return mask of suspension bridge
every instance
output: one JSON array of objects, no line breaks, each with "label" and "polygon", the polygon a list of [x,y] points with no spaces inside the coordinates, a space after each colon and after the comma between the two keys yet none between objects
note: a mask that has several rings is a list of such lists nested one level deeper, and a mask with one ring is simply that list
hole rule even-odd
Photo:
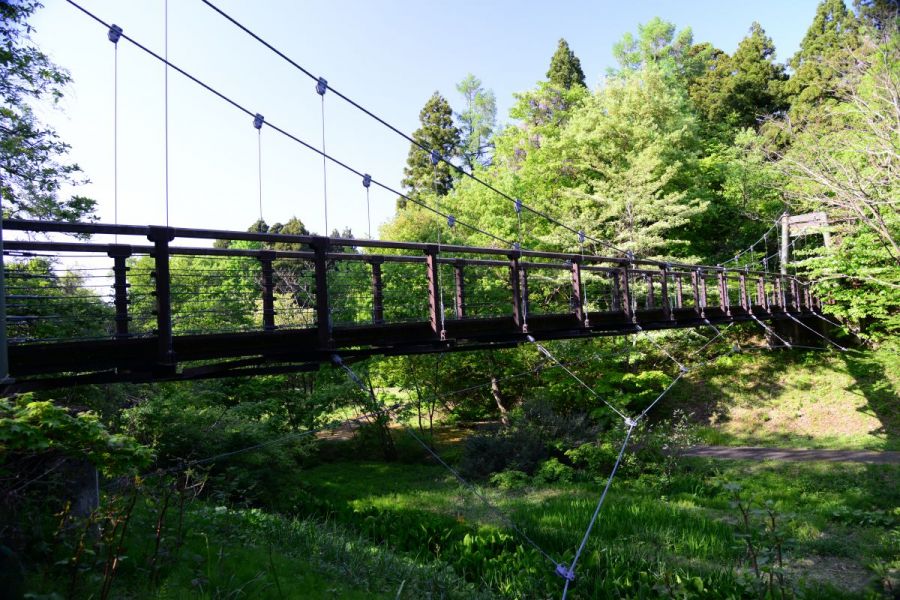
[{"label": "suspension bridge", "polygon": [[[806,283],[797,277],[747,269],[504,248],[492,248],[163,227],[6,220],[3,230],[39,234],[113,235],[145,243],[105,243],[24,239],[5,242],[6,316],[11,390],[19,391],[86,383],[133,382],[262,374],[314,369],[337,353],[349,360],[377,355],[415,354],[508,347],[529,341],[629,334],[646,331],[752,321],[773,332],[764,322],[789,323],[809,321],[821,308]],[[44,260],[54,266],[38,271],[8,262],[12,259]],[[247,243],[258,247],[201,247],[210,240]]]},{"label": "suspension bridge", "polygon": [[[442,243],[440,235],[430,243],[184,228],[168,225],[168,161],[166,175],[166,225],[133,225],[5,219],[0,233],[14,232],[1,243],[4,266],[0,272],[0,310],[4,323],[0,362],[9,367],[2,385],[6,393],[90,384],[184,380],[284,373],[316,369],[325,362],[340,367],[372,402],[355,421],[390,414],[404,406],[383,407],[350,365],[368,357],[498,349],[529,343],[623,419],[628,431],[592,516],[571,561],[557,560],[459,474],[410,428],[408,433],[550,563],[564,582],[563,599],[575,577],[575,570],[635,428],[690,369],[651,339],[679,368],[679,374],[641,413],[628,415],[598,394],[539,342],[549,340],[631,335],[649,331],[708,327],[717,332],[694,356],[722,335],[719,325],[755,322],[778,347],[790,348],[801,327],[845,351],[819,331],[826,319],[808,282],[787,272],[788,229],[783,227],[781,256],[768,254],[768,230],[757,242],[722,264],[706,265],[639,258],[512,197],[393,126],[333,88],[207,0],[201,2],[317,83],[314,90],[322,97],[322,143],[321,150],[247,108],[125,34],[122,27],[107,23],[71,0],[70,4],[105,28],[115,48],[124,39],[179,74],[250,117],[258,132],[265,126],[321,156],[324,174],[331,163],[361,178],[366,191],[374,184],[436,215],[442,228],[467,227],[492,245],[482,248]],[[452,213],[399,192],[325,152],[324,97],[330,92],[401,136],[429,156],[433,165],[443,162],[512,205],[518,224],[519,242],[512,242],[456,218]],[[521,217],[523,210],[548,221],[577,240],[578,252],[555,252],[522,248]],[[338,422],[192,462],[204,464],[345,424]],[[585,252],[585,241],[612,251],[609,257]],[[262,215],[262,170],[260,165],[260,219]]]}]

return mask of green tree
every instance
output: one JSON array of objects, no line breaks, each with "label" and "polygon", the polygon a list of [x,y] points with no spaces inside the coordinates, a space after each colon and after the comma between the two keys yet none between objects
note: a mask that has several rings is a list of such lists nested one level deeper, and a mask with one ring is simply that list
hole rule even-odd
[{"label": "green tree", "polygon": [[859,46],[859,22],[853,13],[848,10],[843,0],[823,0],[819,5],[813,21],[800,44],[800,50],[787,62],[794,72],[784,88],[791,104],[790,117],[798,126],[808,119],[821,120],[827,112],[818,108],[824,103],[833,104],[837,99],[837,86],[841,71],[840,63],[847,57],[848,52]]},{"label": "green tree", "polygon": [[460,154],[464,165],[471,172],[478,166],[486,166],[490,164],[493,147],[491,139],[496,123],[496,101],[493,91],[483,89],[481,80],[469,73],[456,87],[457,91],[463,96],[465,103],[465,109],[457,114],[458,128],[461,136],[460,147]]},{"label": "green tree", "polygon": [[[460,132],[453,122],[452,109],[446,99],[438,92],[434,92],[419,114],[420,126],[413,134],[413,139],[423,147],[437,153],[447,161],[458,155],[460,144]],[[444,196],[452,189],[454,182],[454,171],[450,165],[442,161],[433,164],[431,154],[415,144],[411,144],[402,182],[403,190],[410,196],[417,197],[427,191],[433,192],[439,196]],[[398,209],[406,206],[405,202],[402,198],[397,201]]]},{"label": "green tree", "polygon": [[647,23],[638,25],[637,37],[628,31],[620,41],[614,44],[613,53],[621,69],[612,73],[635,72],[651,65],[655,66],[665,73],[682,78],[695,76],[700,73],[708,60],[712,47],[707,44],[698,46],[693,45],[693,36],[691,28],[686,28],[676,33],[676,26],[656,16]]},{"label": "green tree", "polygon": [[561,38],[558,43],[558,47],[551,59],[549,69],[546,75],[551,84],[564,89],[569,89],[576,85],[585,86],[585,76],[580,61],[570,48],[567,41]]},{"label": "green tree", "polygon": [[782,86],[787,77],[782,66],[774,62],[775,50],[772,41],[758,23],[753,23],[749,35],[741,41],[732,57],[720,51],[714,53],[707,71],[690,84],[690,94],[695,107],[707,119],[712,122],[726,121],[730,127],[754,127],[761,117],[772,114],[784,108]]},{"label": "green tree", "polygon": [[77,220],[91,214],[96,202],[84,196],[58,197],[62,185],[80,183],[78,165],[64,161],[70,147],[61,140],[54,129],[40,122],[32,107],[43,102],[57,103],[63,96],[63,91],[70,78],[68,73],[56,65],[30,41],[31,26],[26,22],[41,5],[35,0],[24,0],[13,2],[0,2],[0,102],[0,196],[3,203],[3,216],[58,220]]}]

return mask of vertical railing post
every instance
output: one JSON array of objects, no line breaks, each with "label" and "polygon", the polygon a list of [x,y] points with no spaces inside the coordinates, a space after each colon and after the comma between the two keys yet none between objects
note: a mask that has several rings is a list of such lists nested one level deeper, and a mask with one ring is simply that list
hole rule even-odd
[{"label": "vertical railing post", "polygon": [[720,308],[725,315],[730,315],[730,301],[727,280],[727,274],[724,269],[720,269],[717,274],[719,292]]},{"label": "vertical railing post", "polygon": [[776,281],[777,281],[777,288],[778,302],[780,309],[786,311],[787,309],[787,298],[786,300],[787,292],[784,277],[779,276]]},{"label": "vertical railing post", "polygon": [[621,310],[620,295],[620,283],[618,271],[613,271],[608,273],[611,283],[611,311],[617,311]]},{"label": "vertical railing post", "polygon": [[621,305],[623,311],[628,319],[633,322],[635,321],[635,313],[632,306],[629,279],[629,267],[626,265],[619,269],[620,283]]},{"label": "vertical railing post", "polygon": [[332,333],[333,329],[328,289],[327,266],[327,254],[330,247],[330,240],[326,237],[314,237],[310,245],[314,252],[315,289],[318,341],[321,348],[326,348],[332,346]]},{"label": "vertical railing post", "polygon": [[129,323],[131,319],[128,314],[128,290],[130,286],[127,282],[127,266],[126,259],[132,255],[131,246],[115,245],[110,247],[107,255],[114,259],[113,272],[113,292],[115,315],[115,338],[122,339],[130,337],[129,330]]},{"label": "vertical railing post", "polygon": [[173,340],[171,304],[171,285],[169,243],[175,238],[172,231],[169,227],[151,226],[148,238],[154,245],[152,253],[154,261],[154,270],[152,274],[155,279],[155,287],[154,294],[156,298],[157,336],[158,341],[157,356],[157,364],[165,370],[174,370],[176,363]]},{"label": "vertical railing post", "polygon": [[2,195],[0,195],[0,385],[5,384],[10,382],[9,372],[8,351],[7,320],[6,298],[5,269],[3,250]]},{"label": "vertical railing post", "polygon": [[647,295],[645,305],[646,309],[651,309],[655,308],[654,287],[653,279],[652,275],[647,274],[643,276],[647,286]]},{"label": "vertical railing post", "polygon": [[762,307],[766,311],[770,310],[769,309],[768,297],[766,289],[766,281],[764,275],[759,275],[757,281],[757,304]]},{"label": "vertical railing post", "polygon": [[695,269],[691,271],[691,281],[693,290],[695,309],[698,315],[705,317],[706,294],[705,281],[703,278],[703,271],[700,269]]},{"label": "vertical railing post", "polygon": [[681,274],[676,275],[676,291],[675,308],[679,309],[683,309],[683,278]]},{"label": "vertical railing post", "polygon": [[454,267],[455,295],[455,310],[457,319],[464,319],[466,314],[465,295],[464,268],[464,261],[460,259],[455,262]]},{"label": "vertical railing post", "polygon": [[443,308],[440,298],[439,278],[438,247],[435,245],[430,245],[425,250],[426,258],[429,310],[429,318],[432,331],[442,339],[445,339],[446,333],[443,328],[442,312]]},{"label": "vertical railing post", "polygon": [[772,302],[770,303],[770,307],[775,308],[781,308],[783,304],[781,296],[781,280],[779,276],[774,276],[772,284]]},{"label": "vertical railing post", "polygon": [[519,254],[510,254],[509,273],[512,295],[513,318],[515,325],[524,332],[527,332],[527,322],[526,309],[522,291],[522,284],[526,281],[523,275],[524,270],[519,267]]},{"label": "vertical railing post", "polygon": [[799,283],[795,277],[790,279],[791,293],[791,304],[795,311],[801,310],[802,306],[802,300],[800,296],[799,287]]},{"label": "vertical railing post", "polygon": [[748,291],[747,287],[746,274],[743,272],[739,272],[739,288],[740,304],[742,308],[746,311],[750,311],[750,304]]},{"label": "vertical railing post", "polygon": [[576,258],[571,261],[571,278],[572,282],[571,303],[575,316],[581,326],[585,325],[586,319],[585,310],[583,304],[582,282],[580,258]]},{"label": "vertical railing post", "polygon": [[275,255],[275,251],[263,251],[257,256],[261,266],[261,281],[263,305],[263,331],[273,331],[276,329],[275,320],[274,295],[274,270],[273,263]]},{"label": "vertical railing post", "polygon": [[380,325],[384,323],[384,301],[382,277],[382,268],[383,258],[374,258],[369,261],[371,267],[372,275],[371,279],[372,283],[372,297],[373,301],[372,308],[372,322],[376,325]]},{"label": "vertical railing post", "polygon": [[660,284],[661,302],[661,306],[664,318],[667,320],[672,320],[672,312],[669,298],[668,285],[669,270],[668,265],[664,264],[660,266],[660,274],[661,280]]}]

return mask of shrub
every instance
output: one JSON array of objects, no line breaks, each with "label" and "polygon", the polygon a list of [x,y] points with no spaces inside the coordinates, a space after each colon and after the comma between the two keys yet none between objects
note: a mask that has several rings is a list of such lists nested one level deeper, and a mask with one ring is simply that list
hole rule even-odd
[{"label": "shrub", "polygon": [[529,428],[513,427],[491,434],[474,435],[466,439],[464,446],[460,469],[463,475],[470,478],[483,478],[506,469],[522,471],[528,474],[533,473],[542,459],[546,458],[546,448],[537,432]]},{"label": "shrub", "polygon": [[537,471],[535,478],[539,483],[571,483],[574,478],[574,472],[573,468],[562,463],[557,458],[550,458],[542,463]]},{"label": "shrub", "polygon": [[501,489],[506,490],[518,489],[527,485],[529,481],[529,477],[525,472],[514,470],[505,470],[491,476],[490,482]]}]

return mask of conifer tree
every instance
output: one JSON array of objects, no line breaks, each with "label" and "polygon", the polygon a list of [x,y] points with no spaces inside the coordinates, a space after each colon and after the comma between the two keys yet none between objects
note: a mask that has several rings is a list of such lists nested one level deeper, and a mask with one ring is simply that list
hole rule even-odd
[{"label": "conifer tree", "polygon": [[[420,126],[413,134],[413,139],[422,146],[436,152],[443,158],[449,160],[459,154],[460,132],[453,122],[453,111],[446,99],[436,90],[419,113]],[[441,196],[446,195],[452,189],[454,181],[454,171],[450,165],[440,160],[434,165],[430,153],[423,150],[415,144],[411,144],[402,182],[403,190],[409,195],[415,197],[425,192],[432,191]],[[401,197],[397,202],[398,209],[405,207],[405,201]]]},{"label": "conifer tree", "polygon": [[558,47],[551,60],[550,66],[547,75],[550,82],[555,85],[565,89],[570,89],[574,85],[585,86],[585,77],[579,60],[569,46],[565,39],[560,39],[558,43]]},{"label": "conifer tree", "polygon": [[759,24],[754,22],[751,27],[749,35],[742,40],[732,57],[719,51],[710,63],[711,67],[705,74],[694,81],[690,87],[690,94],[695,106],[710,122],[724,122],[734,127],[753,127],[762,116],[773,114],[784,108],[782,88],[786,79],[783,66],[774,62],[775,56],[774,44]]},{"label": "conifer tree", "polygon": [[478,165],[486,166],[490,164],[493,145],[491,141],[491,136],[496,125],[496,101],[493,91],[483,89],[481,80],[469,73],[456,87],[458,92],[464,97],[466,105],[464,110],[457,114],[461,139],[460,146],[460,153],[464,166],[468,168],[470,172]]},{"label": "conifer tree", "polygon": [[785,88],[791,103],[790,117],[796,122],[800,123],[815,116],[816,110],[822,103],[835,102],[835,79],[840,75],[840,69],[837,64],[851,50],[857,47],[859,42],[859,23],[854,14],[848,10],[843,0],[824,0],[819,4],[815,17],[804,38],[797,53],[790,59],[788,64],[794,71]]}]

